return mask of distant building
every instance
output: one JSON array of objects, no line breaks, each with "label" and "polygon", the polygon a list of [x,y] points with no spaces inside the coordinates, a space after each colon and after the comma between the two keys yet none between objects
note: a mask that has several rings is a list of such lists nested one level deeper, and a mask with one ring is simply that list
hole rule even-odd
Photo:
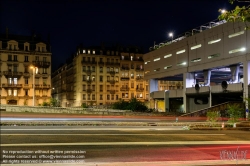
[{"label": "distant building", "polygon": [[[17,35],[9,34],[6,28],[6,34],[0,34],[0,88],[1,93],[0,100],[0,104],[25,105],[38,105],[48,101],[51,97],[51,58],[50,45],[39,37],[34,35],[28,36]],[[35,74],[35,77],[33,77],[33,70]],[[34,90],[33,84],[36,86]],[[35,93],[32,91],[35,90]]]},{"label": "distant building", "polygon": [[139,48],[135,47],[129,47],[125,48],[119,47],[86,47],[78,46],[76,53],[69,61],[52,73],[52,96],[59,100],[59,101],[63,107],[70,106],[81,106],[82,104],[91,105],[109,105],[118,101],[121,99],[127,101],[132,98],[136,98],[143,102],[149,100],[149,91],[148,82],[144,78],[144,63],[142,58],[143,54]]}]

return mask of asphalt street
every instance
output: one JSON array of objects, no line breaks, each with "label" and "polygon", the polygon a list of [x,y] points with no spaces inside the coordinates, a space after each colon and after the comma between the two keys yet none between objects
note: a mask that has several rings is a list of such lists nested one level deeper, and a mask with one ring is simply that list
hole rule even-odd
[{"label": "asphalt street", "polygon": [[74,165],[108,165],[112,166],[115,165],[119,166],[126,165],[203,165],[221,165],[240,164],[250,165],[250,131],[228,130],[185,130],[180,126],[146,126],[135,127],[115,126],[23,126],[1,126],[1,165],[17,164],[18,165],[36,164],[49,165],[59,164]]}]

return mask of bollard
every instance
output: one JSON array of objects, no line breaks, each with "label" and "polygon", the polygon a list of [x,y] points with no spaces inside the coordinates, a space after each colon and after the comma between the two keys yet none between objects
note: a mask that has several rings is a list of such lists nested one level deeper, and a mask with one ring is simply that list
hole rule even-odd
[{"label": "bollard", "polygon": [[176,117],[176,122],[178,122],[178,117]]},{"label": "bollard", "polygon": [[233,126],[233,128],[236,128],[236,123],[234,123]]},{"label": "bollard", "polygon": [[224,121],[222,124],[222,128],[224,128]]}]

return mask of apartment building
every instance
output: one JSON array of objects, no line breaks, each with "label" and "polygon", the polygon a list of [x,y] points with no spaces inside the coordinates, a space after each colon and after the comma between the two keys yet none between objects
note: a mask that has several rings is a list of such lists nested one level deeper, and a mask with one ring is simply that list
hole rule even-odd
[{"label": "apartment building", "polygon": [[70,106],[80,106],[84,103],[87,105],[109,105],[118,101],[121,99],[127,101],[132,98],[136,98],[143,102],[149,99],[148,82],[144,78],[144,63],[142,57],[143,55],[142,50],[136,47],[103,47],[105,46],[97,47],[88,47],[78,46],[75,54],[71,56],[71,60],[56,70],[52,75],[52,96],[57,99],[63,107]]},{"label": "apartment building", "polygon": [[6,34],[0,34],[0,70],[1,100],[1,104],[24,105],[30,105],[28,106],[38,105],[48,101],[51,97],[51,58],[50,45],[39,37],[34,35],[29,36],[25,36],[9,34],[6,28]]}]

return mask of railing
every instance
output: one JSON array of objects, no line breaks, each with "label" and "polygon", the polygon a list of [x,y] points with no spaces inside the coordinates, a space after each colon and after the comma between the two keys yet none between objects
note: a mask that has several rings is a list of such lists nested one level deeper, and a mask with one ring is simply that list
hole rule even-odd
[{"label": "railing", "polygon": [[109,94],[115,94],[115,92],[117,91],[113,90],[108,91],[111,93]]},{"label": "railing", "polygon": [[137,88],[136,90],[137,92],[141,92],[144,91],[144,88]]},{"label": "railing", "polygon": [[50,85],[40,84],[35,84],[35,88],[42,89],[49,89],[50,87]]},{"label": "railing", "polygon": [[183,115],[180,116],[183,117],[205,117],[207,112],[210,111],[217,111],[221,112],[223,111],[224,113],[227,108],[228,110],[228,105],[237,104],[241,104],[239,105],[243,108],[245,108],[244,103],[242,102],[234,101],[231,101],[223,103],[216,105],[215,105],[211,107],[206,108],[196,111],[189,113],[187,113]]},{"label": "railing", "polygon": [[3,71],[3,74],[7,76],[19,76],[19,77],[23,75],[23,73],[21,72],[7,71]]},{"label": "railing", "polygon": [[115,84],[115,80],[109,80],[110,84]]},{"label": "railing", "polygon": [[2,84],[2,87],[5,88],[22,88],[22,84]]},{"label": "railing", "polygon": [[113,76],[114,74],[115,76],[115,71],[108,71],[109,74]]},{"label": "railing", "polygon": [[120,63],[116,62],[106,62],[106,66],[107,65],[120,66]]},{"label": "railing", "polygon": [[203,31],[204,29],[207,30],[205,29],[210,29],[219,25],[226,23],[226,21],[224,20],[219,21],[217,18],[216,20],[214,20],[210,22],[195,28],[184,33],[180,35],[176,35],[176,38],[174,39],[169,40],[165,41],[162,42],[149,48],[149,51],[152,51],[158,49],[162,47],[173,43],[176,42],[180,41],[190,36],[192,36]]},{"label": "railing", "polygon": [[48,68],[50,66],[50,62],[42,61],[33,61],[32,63],[35,67],[42,68]]},{"label": "railing", "polygon": [[120,91],[129,91],[130,88],[128,87],[122,87],[121,86]]},{"label": "railing", "polygon": [[124,80],[129,80],[129,77],[121,77],[120,79],[123,81]]}]

